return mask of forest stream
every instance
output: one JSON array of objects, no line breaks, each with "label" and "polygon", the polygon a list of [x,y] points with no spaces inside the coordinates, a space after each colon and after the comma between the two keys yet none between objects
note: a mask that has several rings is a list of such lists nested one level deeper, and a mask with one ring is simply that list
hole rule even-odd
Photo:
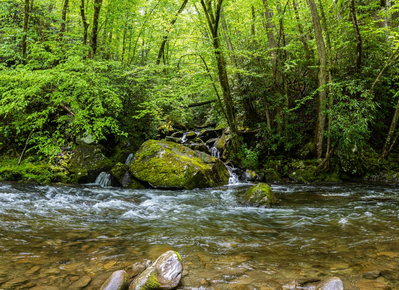
[{"label": "forest stream", "polygon": [[[272,208],[256,208],[243,206],[239,201],[239,195],[249,187],[248,183],[209,189],[169,191],[157,190],[130,190],[118,188],[104,188],[93,185],[79,186],[41,186],[1,182],[0,190],[0,282],[18,279],[29,285],[50,285],[65,289],[72,283],[84,276],[92,277],[86,289],[94,287],[97,277],[103,273],[126,268],[135,262],[153,260],[168,249],[174,249],[180,253],[184,262],[184,269],[181,288],[227,289],[232,286],[243,285],[258,289],[285,285],[294,280],[301,281],[323,279],[334,276],[341,278],[346,289],[355,289],[368,274],[379,276],[377,280],[394,288],[399,287],[396,270],[399,266],[398,229],[399,187],[391,185],[359,184],[315,185],[272,185],[273,190],[281,203]],[[300,289],[312,289],[305,286]]]}]

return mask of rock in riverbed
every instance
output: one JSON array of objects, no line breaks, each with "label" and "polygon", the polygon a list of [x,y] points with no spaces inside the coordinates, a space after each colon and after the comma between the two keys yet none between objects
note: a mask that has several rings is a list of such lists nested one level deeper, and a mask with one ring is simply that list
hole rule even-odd
[{"label": "rock in riverbed", "polygon": [[175,288],[179,284],[181,277],[183,269],[182,261],[180,256],[178,252],[172,251],[168,251],[163,254],[148,268],[137,277],[130,286],[128,290],[150,290],[163,289],[167,290]]},{"label": "rock in riverbed", "polygon": [[154,188],[175,189],[183,189],[203,188],[221,186],[228,183],[229,175],[228,171],[225,165],[218,159],[202,152],[195,151],[185,146],[178,144],[164,141],[148,140],[139,149],[129,166],[129,170],[132,175],[138,179],[149,184]]},{"label": "rock in riverbed", "polygon": [[317,290],[343,290],[343,284],[341,280],[339,278],[333,277],[334,278],[330,278],[322,282],[317,288]]},{"label": "rock in riverbed", "polygon": [[117,271],[115,271],[105,282],[100,289],[101,290],[124,290],[128,288],[129,286],[129,279],[128,275],[125,271],[121,270]]},{"label": "rock in riverbed", "polygon": [[247,191],[244,196],[245,200],[248,204],[252,206],[263,207],[267,207],[278,202],[278,201],[269,185],[265,183],[260,183],[258,184],[253,186],[249,189]]}]

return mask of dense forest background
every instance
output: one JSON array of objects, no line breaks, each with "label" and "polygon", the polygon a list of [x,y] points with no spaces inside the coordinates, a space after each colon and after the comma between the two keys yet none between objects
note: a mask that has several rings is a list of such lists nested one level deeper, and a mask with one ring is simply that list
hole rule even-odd
[{"label": "dense forest background", "polygon": [[202,125],[215,123],[220,128],[229,127],[231,158],[239,161],[246,160],[248,167],[258,168],[270,155],[316,157],[324,167],[334,152],[373,154],[382,160],[397,148],[399,110],[399,2],[392,0],[271,0],[203,0],[199,1],[179,0],[23,0],[0,0],[0,150],[3,155],[19,157],[25,150],[36,159],[51,158],[71,147],[76,137],[86,133],[110,147],[130,138],[145,140],[159,137],[160,132],[178,128],[186,131]]}]

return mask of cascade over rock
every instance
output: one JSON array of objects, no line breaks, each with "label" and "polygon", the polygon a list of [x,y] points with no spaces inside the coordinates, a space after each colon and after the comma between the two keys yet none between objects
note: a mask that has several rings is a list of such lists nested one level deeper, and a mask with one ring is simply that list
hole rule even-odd
[{"label": "cascade over rock", "polygon": [[202,152],[193,150],[185,146],[167,141],[148,140],[139,149],[129,166],[129,171],[133,176],[142,181],[147,182],[152,186],[156,188],[183,188],[188,189],[221,186],[227,184],[229,179],[229,174],[227,169],[223,162],[216,158]]},{"label": "cascade over rock", "polygon": [[94,182],[99,174],[103,172],[109,171],[112,167],[112,161],[107,158],[101,151],[100,146],[90,145],[81,145],[76,147],[72,154],[68,168],[71,173],[73,173],[73,182],[80,183],[87,183]]},{"label": "cascade over rock", "polygon": [[138,180],[131,176],[131,175],[128,170],[128,166],[121,163],[117,163],[112,169],[111,172],[112,176],[117,180],[122,187],[132,189],[141,189],[145,188]]},{"label": "cascade over rock", "polygon": [[128,290],[150,290],[163,289],[167,290],[175,288],[179,283],[182,275],[183,267],[182,261],[179,253],[170,250],[161,255],[154,263],[137,277],[130,286]]}]

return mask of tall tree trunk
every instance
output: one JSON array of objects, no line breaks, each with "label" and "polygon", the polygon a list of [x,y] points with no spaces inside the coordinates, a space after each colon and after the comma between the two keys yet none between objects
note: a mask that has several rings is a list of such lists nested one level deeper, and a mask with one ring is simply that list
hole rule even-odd
[{"label": "tall tree trunk", "polygon": [[[168,34],[177,20],[178,16],[181,14],[188,2],[188,0],[184,0],[180,8],[176,14],[174,18],[171,22],[169,26],[166,30],[167,35]],[[160,47],[157,59],[156,64],[159,65],[161,60],[164,56],[164,52],[166,43],[168,41],[168,37],[166,34],[163,38],[163,40]]]},{"label": "tall tree trunk", "polygon": [[84,0],[81,0],[80,10],[83,26],[84,31],[83,32],[83,42],[82,40],[83,45],[86,45],[87,43],[88,30],[89,24],[87,21],[85,13],[85,5]]},{"label": "tall tree trunk", "polygon": [[222,7],[223,0],[219,0],[215,1],[214,8],[212,8],[212,2],[207,0],[207,6],[204,1],[205,0],[201,0],[201,4],[203,7],[206,17],[209,29],[213,38],[213,42],[214,52],[217,64],[217,68],[219,77],[219,81],[222,89],[225,108],[226,108],[227,121],[229,125],[231,133],[233,149],[234,152],[238,152],[241,145],[241,141],[239,135],[235,113],[234,104],[232,98],[227,74],[226,65],[223,53],[221,48],[218,29],[219,25]]},{"label": "tall tree trunk", "polygon": [[62,11],[62,17],[60,29],[59,34],[59,41],[61,41],[66,28],[66,18],[69,2],[69,0],[64,0],[64,3]]},{"label": "tall tree trunk", "polygon": [[[328,129],[327,129],[329,133],[331,132],[332,116],[333,99],[332,88],[332,70],[333,72],[332,65],[333,64],[332,57],[332,49],[330,36],[326,17],[323,6],[321,2],[321,0],[319,0],[319,3],[321,15],[323,29],[325,33],[326,38],[327,60],[328,84],[329,90],[328,100],[328,104],[330,112],[328,120]],[[328,137],[327,142],[326,156],[328,156],[331,148],[331,139],[332,138]]]},{"label": "tall tree trunk", "polygon": [[311,55],[311,51],[308,45],[307,40],[304,33],[302,25],[300,21],[298,10],[298,6],[295,0],[293,0],[293,6],[297,23],[298,28],[300,35],[301,41],[304,47],[306,58],[310,60],[312,58]]},{"label": "tall tree trunk", "polygon": [[317,158],[321,158],[323,152],[324,132],[326,117],[325,113],[326,105],[326,92],[325,88],[326,84],[326,52],[319,15],[318,13],[316,4],[314,0],[309,0],[309,4],[312,16],[312,19],[316,42],[318,52],[319,62],[318,78],[319,90],[318,97],[317,118],[315,134],[314,142],[316,146]]},{"label": "tall tree trunk", "polygon": [[[267,1],[263,0],[264,8],[265,6],[266,27],[268,39],[269,47],[271,51],[272,59],[274,87],[274,95],[278,102],[281,96],[282,86],[282,76],[280,70],[280,61],[278,49],[278,45],[273,32],[275,28],[272,22],[272,12],[268,6]],[[282,119],[283,121],[282,112],[282,105],[277,105],[276,111],[278,117],[277,124],[277,128],[278,132],[282,132]]]},{"label": "tall tree trunk", "polygon": [[22,48],[22,56],[24,60],[26,60],[27,54],[27,37],[29,22],[29,4],[30,4],[29,0],[25,0],[24,15],[23,29]]},{"label": "tall tree trunk", "polygon": [[350,12],[356,39],[357,47],[356,69],[358,71],[359,71],[361,67],[362,41],[358,25],[357,16],[356,18],[355,2],[354,0],[350,0]]},{"label": "tall tree trunk", "polygon": [[93,24],[92,31],[90,39],[91,52],[90,50],[89,57],[92,58],[93,58],[96,53],[97,49],[98,28],[99,17],[102,3],[102,1],[104,0],[94,0],[94,5]]}]

